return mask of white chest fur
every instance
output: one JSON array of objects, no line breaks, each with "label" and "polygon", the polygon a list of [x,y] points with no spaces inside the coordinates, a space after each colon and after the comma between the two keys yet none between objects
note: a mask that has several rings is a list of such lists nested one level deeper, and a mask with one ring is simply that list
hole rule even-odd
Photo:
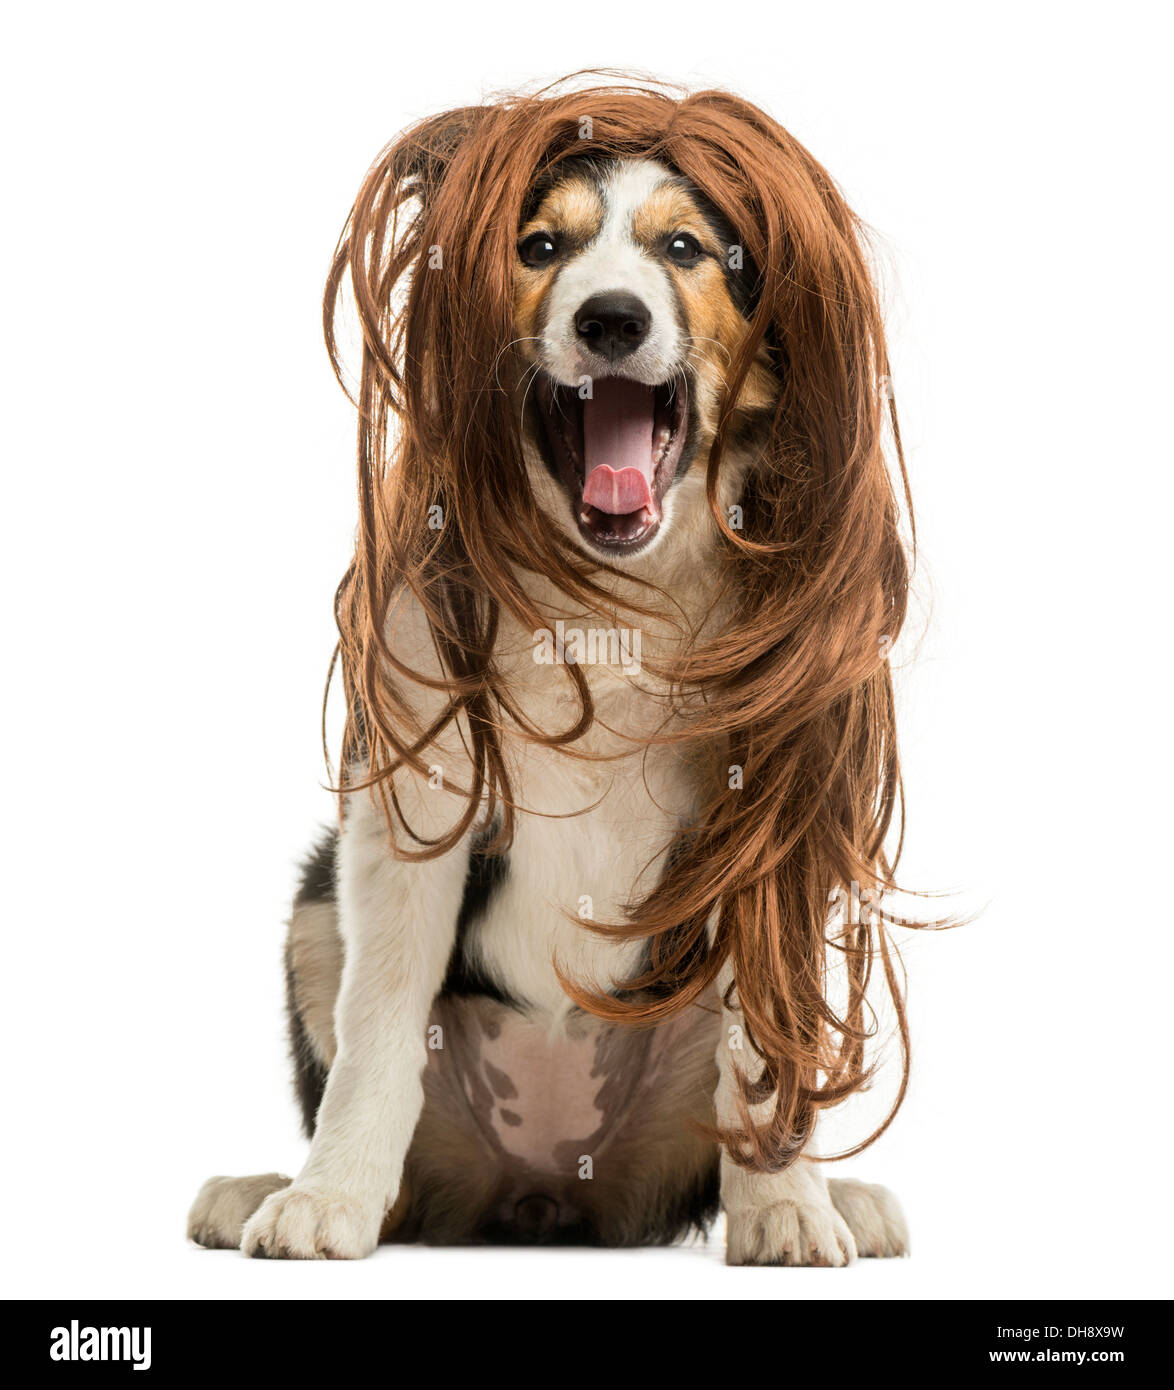
[{"label": "white chest fur", "polygon": [[[570,1007],[554,970],[554,962],[576,982],[607,989],[629,975],[643,954],[644,942],[617,943],[590,929],[589,923],[623,922],[627,906],[645,895],[663,874],[666,852],[695,800],[692,779],[676,746],[643,744],[638,736],[665,719],[663,705],[615,676],[591,682],[597,691],[601,727],[576,749],[621,754],[597,762],[513,739],[508,749],[517,815],[508,873],[468,943],[491,975],[512,994],[558,1021]],[[574,707],[565,701],[565,672],[531,684],[530,710],[558,728]]]}]

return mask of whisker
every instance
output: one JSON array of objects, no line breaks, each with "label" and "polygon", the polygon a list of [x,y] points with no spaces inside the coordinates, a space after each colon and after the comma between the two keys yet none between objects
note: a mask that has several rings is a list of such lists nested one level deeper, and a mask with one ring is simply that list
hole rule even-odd
[{"label": "whisker", "polygon": [[523,374],[522,381],[524,385],[523,394],[519,410],[519,430],[521,431],[524,425],[524,413],[526,401],[530,388],[536,379],[541,367],[541,363],[532,363]]},{"label": "whisker", "polygon": [[[563,421],[568,424],[572,423],[569,417],[565,413],[562,406],[562,398],[563,392],[557,389],[553,394],[555,404],[559,414]],[[573,388],[564,388],[567,389],[575,389]]]},{"label": "whisker", "polygon": [[731,359],[731,354],[728,348],[716,338],[703,335],[693,335],[688,335],[689,343],[709,342],[716,345],[725,355],[728,363]]},{"label": "whisker", "polygon": [[540,342],[544,340],[539,336],[531,335],[517,338],[505,344],[495,357],[492,366],[492,371],[496,385],[501,386],[498,374],[499,364],[501,356],[515,345],[529,341]]}]

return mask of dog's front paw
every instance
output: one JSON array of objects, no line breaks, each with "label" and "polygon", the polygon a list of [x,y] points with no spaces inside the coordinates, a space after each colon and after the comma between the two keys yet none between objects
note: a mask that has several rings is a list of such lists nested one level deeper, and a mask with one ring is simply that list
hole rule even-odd
[{"label": "dog's front paw", "polygon": [[732,1265],[844,1266],[856,1258],[856,1244],[847,1224],[831,1204],[791,1200],[781,1200],[769,1205],[738,1208],[727,1212],[727,1236],[726,1263]]},{"label": "dog's front paw", "polygon": [[263,1258],[290,1259],[358,1259],[367,1256],[376,1248],[383,1216],[382,1209],[371,1210],[359,1201],[341,1194],[300,1187],[296,1184],[269,1196],[245,1226],[241,1239],[241,1249],[246,1255]]}]

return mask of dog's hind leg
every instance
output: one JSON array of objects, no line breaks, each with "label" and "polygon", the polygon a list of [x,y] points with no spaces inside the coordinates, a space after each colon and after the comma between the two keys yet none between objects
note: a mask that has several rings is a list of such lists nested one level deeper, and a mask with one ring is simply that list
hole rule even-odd
[{"label": "dog's hind leg", "polygon": [[828,1188],[832,1203],[849,1228],[855,1240],[858,1255],[862,1257],[889,1258],[904,1256],[909,1253],[909,1236],[904,1216],[894,1195],[885,1187],[849,1179],[828,1179]]},{"label": "dog's hind leg", "polygon": [[343,945],[339,930],[335,872],[338,832],[330,831],[318,842],[307,859],[289,923],[285,953],[287,1015],[295,1091],[306,1137],[313,1138],[317,1112],[337,1050],[334,1026],[334,1012],[340,986],[343,961]]},{"label": "dog's hind leg", "polygon": [[213,1177],[202,1186],[188,1216],[187,1237],[206,1249],[239,1249],[243,1227],[267,1196],[289,1185],[291,1179],[284,1175],[272,1173],[237,1178]]},{"label": "dog's hind leg", "polygon": [[[334,862],[338,834],[330,832],[319,841],[306,861],[289,924],[285,953],[288,1022],[295,1091],[307,1137],[313,1134],[315,1116],[334,1054],[333,1010],[338,991],[343,956],[334,897]],[[189,1213],[187,1237],[206,1248],[239,1249],[243,1226],[269,1195],[289,1185],[292,1179],[279,1173],[239,1177],[213,1177],[203,1185]]]},{"label": "dog's hind leg", "polygon": [[449,743],[433,743],[445,783],[434,788],[426,771],[403,769],[395,787],[395,814],[420,842],[456,833],[448,852],[428,859],[398,858],[380,805],[362,789],[348,794],[339,839],[336,912],[345,960],[333,1014],[334,1053],[314,1120],[314,1133],[307,1160],[291,1185],[270,1195],[246,1225],[241,1246],[243,1253],[270,1258],[362,1258],[377,1246],[387,1210],[398,1200],[404,1164],[425,1100],[422,1073],[428,1061],[428,1019],[451,959],[467,876],[472,833],[465,799],[447,786],[450,775],[458,788],[478,775],[460,742],[458,730]]}]

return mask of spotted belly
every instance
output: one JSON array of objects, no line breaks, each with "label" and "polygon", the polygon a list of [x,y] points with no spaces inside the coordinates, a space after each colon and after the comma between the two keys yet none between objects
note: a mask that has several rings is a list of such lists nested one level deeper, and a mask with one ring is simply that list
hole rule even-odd
[{"label": "spotted belly", "polygon": [[441,998],[431,1020],[424,1109],[407,1162],[404,1191],[389,1224],[388,1237],[449,1243],[467,1241],[638,1244],[671,1240],[707,1222],[716,1204],[716,1148],[702,1131],[712,1121],[717,1015],[711,1003],[696,1005],[656,1028],[620,1028],[576,1013],[560,1025],[485,996]]}]

